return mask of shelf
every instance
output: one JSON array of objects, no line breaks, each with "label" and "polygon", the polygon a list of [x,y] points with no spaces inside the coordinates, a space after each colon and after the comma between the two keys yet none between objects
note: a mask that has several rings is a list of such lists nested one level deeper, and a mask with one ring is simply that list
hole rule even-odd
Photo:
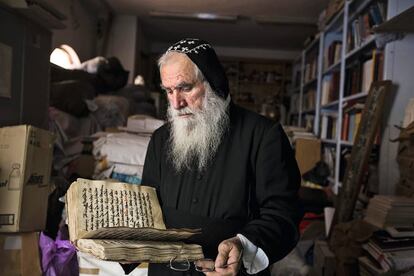
[{"label": "shelf", "polygon": [[307,82],[303,85],[304,88],[308,86],[312,85],[312,84],[317,82],[317,78],[315,78]]},{"label": "shelf", "polygon": [[368,92],[359,92],[361,93],[354,94],[343,98],[343,102],[345,102],[358,99],[365,97],[368,95]]},{"label": "shelf", "polygon": [[[373,0],[366,0],[361,4],[360,4],[356,10],[352,12],[352,14],[348,19],[348,23],[352,22],[356,17],[360,15],[361,12],[373,2]],[[351,6],[354,3],[359,2],[357,1],[352,1]]]},{"label": "shelf", "polygon": [[338,62],[328,67],[323,73],[323,75],[325,75],[332,72],[333,70],[341,64],[341,61]]},{"label": "shelf", "polygon": [[239,81],[240,84],[249,85],[258,85],[271,86],[280,85],[279,81],[280,83],[282,80],[283,79],[272,82],[263,82],[247,81],[243,80]]},{"label": "shelf", "polygon": [[334,17],[331,21],[329,21],[328,25],[326,25],[324,29],[325,31],[326,32],[330,30],[334,26],[339,23],[339,28],[343,27],[342,26],[342,22],[337,22],[344,14],[344,8],[341,8],[341,9]]},{"label": "shelf", "polygon": [[319,42],[320,36],[317,37],[306,47],[304,51],[307,53],[308,52],[316,45],[317,45],[317,42]]},{"label": "shelf", "polygon": [[291,94],[298,93],[300,91],[300,87],[296,87],[289,90],[290,95]]},{"label": "shelf", "polygon": [[341,140],[341,145],[348,146],[353,146],[353,142],[349,141]]},{"label": "shelf", "polygon": [[414,5],[406,10],[386,21],[373,29],[373,31],[377,33],[394,32],[413,33],[414,31],[414,26],[413,22],[414,14]]},{"label": "shelf", "polygon": [[310,110],[306,110],[302,111],[302,114],[315,113],[315,109],[308,109]]},{"label": "shelf", "polygon": [[321,106],[321,108],[325,109],[329,109],[338,105],[339,101],[340,100],[336,100],[334,101],[329,103]]},{"label": "shelf", "polygon": [[336,140],[334,139],[327,139],[323,138],[322,140],[321,138],[321,142],[327,144],[336,144]]},{"label": "shelf", "polygon": [[359,47],[355,48],[346,54],[345,59],[349,59],[350,58],[357,53],[371,45],[374,41],[375,43],[375,35],[372,35],[372,36],[365,40]]}]

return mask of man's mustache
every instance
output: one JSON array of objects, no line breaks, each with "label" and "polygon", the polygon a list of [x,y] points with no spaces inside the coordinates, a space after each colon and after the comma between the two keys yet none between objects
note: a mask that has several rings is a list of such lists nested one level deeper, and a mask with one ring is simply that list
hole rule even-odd
[{"label": "man's mustache", "polygon": [[181,115],[192,114],[194,114],[193,110],[191,108],[187,107],[184,108],[180,109],[177,109],[179,110],[172,108],[171,109],[172,117],[177,117]]}]

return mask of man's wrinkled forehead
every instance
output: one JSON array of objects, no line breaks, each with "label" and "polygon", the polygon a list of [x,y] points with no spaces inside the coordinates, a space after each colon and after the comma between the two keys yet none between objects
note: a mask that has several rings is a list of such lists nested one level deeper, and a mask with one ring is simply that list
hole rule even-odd
[{"label": "man's wrinkled forehead", "polygon": [[166,86],[169,84],[179,85],[177,84],[182,82],[189,83],[193,83],[196,77],[195,74],[194,65],[191,60],[182,54],[178,54],[174,53],[174,55],[168,58],[164,64],[160,68],[160,72],[162,84]]}]

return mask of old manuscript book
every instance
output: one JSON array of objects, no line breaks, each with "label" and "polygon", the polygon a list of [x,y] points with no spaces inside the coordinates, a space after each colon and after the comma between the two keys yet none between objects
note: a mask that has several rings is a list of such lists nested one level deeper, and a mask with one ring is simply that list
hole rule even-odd
[{"label": "old manuscript book", "polygon": [[182,241],[200,231],[196,229],[166,229],[155,189],[151,187],[115,182],[78,179],[68,189],[66,197],[66,205],[70,239],[80,251],[89,253],[101,259],[114,261],[159,263],[168,262],[174,257],[176,261],[185,260],[191,261],[203,258],[202,246],[195,244],[187,244]]}]

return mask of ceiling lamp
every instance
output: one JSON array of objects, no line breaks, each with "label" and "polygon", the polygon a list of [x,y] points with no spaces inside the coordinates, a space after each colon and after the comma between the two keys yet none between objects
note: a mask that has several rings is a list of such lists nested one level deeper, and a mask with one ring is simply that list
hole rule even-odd
[{"label": "ceiling lamp", "polygon": [[235,21],[239,18],[238,17],[237,15],[224,15],[212,13],[194,13],[174,12],[156,11],[152,11],[148,14],[153,17],[163,18],[178,19],[194,19],[198,20],[215,21]]}]

